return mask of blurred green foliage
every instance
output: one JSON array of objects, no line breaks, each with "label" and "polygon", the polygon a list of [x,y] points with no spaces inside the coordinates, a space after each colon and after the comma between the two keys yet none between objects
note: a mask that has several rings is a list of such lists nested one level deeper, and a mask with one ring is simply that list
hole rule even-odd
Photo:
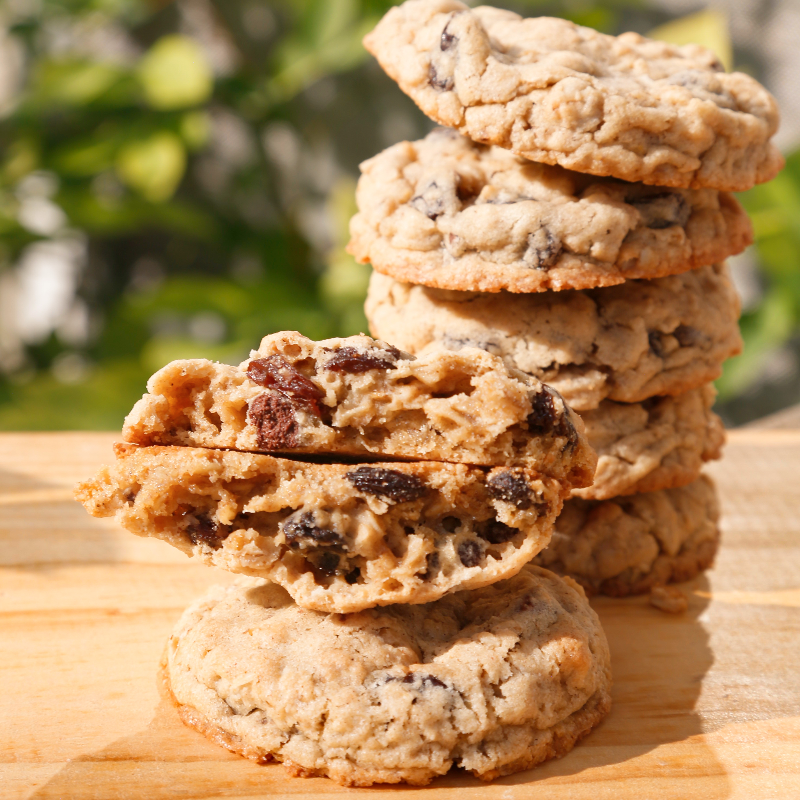
[{"label": "blurred green foliage", "polygon": [[[23,56],[24,68],[19,90],[0,116],[0,294],[31,279],[27,296],[46,295],[61,280],[68,302],[51,326],[34,327],[15,342],[0,318],[0,429],[118,428],[152,372],[174,358],[203,356],[236,363],[267,333],[288,327],[318,338],[367,330],[361,306],[369,271],[345,253],[358,162],[400,139],[420,137],[431,125],[366,55],[360,40],[392,3],[380,0],[42,0],[0,8],[0,22]],[[731,396],[756,379],[762,354],[796,332],[800,318],[800,162],[793,156],[784,175],[744,196],[757,228],[766,289],[763,303],[743,318],[749,348],[725,373],[721,388]],[[500,4],[526,14],[556,14],[606,31],[647,30],[670,19],[641,0],[514,0]],[[75,267],[67,266],[62,251],[78,253]],[[54,273],[53,253],[62,253],[61,273]]]},{"label": "blurred green foliage", "polygon": [[726,362],[724,375],[718,384],[721,398],[727,399],[735,397],[748,389],[759,376],[766,357],[800,332],[800,151],[796,151],[787,158],[786,168],[773,181],[757,186],[739,197],[752,219],[756,240],[756,248],[763,287],[763,293],[757,306],[744,312],[740,322],[745,348],[743,354]]}]

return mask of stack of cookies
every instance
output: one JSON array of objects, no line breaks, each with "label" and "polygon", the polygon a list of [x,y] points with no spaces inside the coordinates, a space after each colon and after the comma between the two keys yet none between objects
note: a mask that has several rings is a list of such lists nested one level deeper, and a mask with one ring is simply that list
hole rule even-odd
[{"label": "stack of cookies", "polygon": [[566,496],[591,483],[597,462],[579,417],[548,387],[482,349],[440,350],[418,358],[363,335],[315,343],[295,332],[269,335],[238,368],[202,360],[174,361],[149,379],[147,393],[128,414],[114,464],[78,487],[77,496],[94,516],[113,516],[131,533],[162,539],[202,562],[247,576],[207,594],[185,612],[167,646],[164,679],[185,721],[228,748],[258,760],[279,759],[296,775],[327,775],[349,786],[402,781],[424,784],[456,764],[485,779],[516,772],[566,752],[604,717],[610,706],[609,654],[604,634],[579,585],[529,562],[547,545]]},{"label": "stack of cookies", "polygon": [[366,307],[374,335],[313,342],[294,332],[269,335],[239,368],[199,360],[174,362],[156,374],[126,421],[115,464],[78,488],[78,496],[94,516],[114,516],[132,533],[164,539],[197,560],[246,576],[208,593],[185,612],[166,648],[164,677],[184,720],[224,746],[258,760],[279,759],[296,775],[327,775],[345,784],[426,783],[456,764],[487,780],[565,753],[609,712],[610,673],[607,642],[580,586],[622,594],[690,575],[710,562],[717,544],[716,497],[700,466],[719,454],[724,432],[711,407],[722,360],[740,350],[737,298],[722,260],[750,243],[750,224],[730,192],[774,176],[782,161],[769,140],[778,124],[774,100],[744,74],[725,75],[709,51],[654,43],[630,34],[615,39],[558,19],[526,19],[490,8],[469,9],[456,0],[411,0],[391,10],[365,42],[387,71],[442,128],[421,142],[399,144],[364,164],[350,250],[376,268]]},{"label": "stack of cookies", "polygon": [[551,385],[581,414],[600,461],[593,486],[573,490],[550,546],[535,562],[575,578],[589,590],[623,596],[688,579],[712,563],[719,537],[717,496],[710,480],[700,474],[704,461],[719,457],[724,435],[720,419],[711,411],[723,360],[740,352],[739,302],[723,259],[743,250],[753,240],[749,219],[731,193],[774,177],[783,162],[771,139],[779,124],[775,99],[753,79],[740,73],[726,74],[712,53],[698,46],[676,47],[628,33],[614,38],[560,19],[527,18],[489,7],[470,9],[457,0],[410,0],[389,12],[364,42],[386,71],[440,127],[421,141],[399,143],[363,164],[349,251],[374,267],[366,308],[372,333],[418,356],[444,349],[480,348]]}]

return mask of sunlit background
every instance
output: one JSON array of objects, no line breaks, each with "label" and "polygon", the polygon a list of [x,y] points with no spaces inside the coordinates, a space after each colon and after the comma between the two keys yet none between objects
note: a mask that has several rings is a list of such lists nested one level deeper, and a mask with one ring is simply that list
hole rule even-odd
[{"label": "sunlit background", "polygon": [[[399,140],[424,136],[431,124],[366,55],[359,41],[392,3],[375,0],[2,0],[0,7],[0,429],[118,429],[151,373],[172,359],[202,356],[238,364],[266,333],[289,327],[317,339],[367,330],[361,307],[369,272],[344,253],[359,162]],[[787,156],[787,169],[774,181],[740,196],[754,222],[758,243],[732,263],[744,304],[745,354],[729,362],[720,384],[719,410],[730,425],[740,424],[800,401],[800,4],[795,0],[729,0],[706,6],[687,0],[626,0],[542,2],[495,2],[520,13],[561,15],[610,33],[633,30],[681,43],[696,41],[713,48],[727,65],[755,75],[777,95],[784,115],[779,144]]]}]

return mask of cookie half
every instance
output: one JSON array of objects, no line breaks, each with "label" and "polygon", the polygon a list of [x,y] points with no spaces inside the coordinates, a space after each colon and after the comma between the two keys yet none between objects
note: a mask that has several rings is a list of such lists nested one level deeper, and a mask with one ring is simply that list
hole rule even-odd
[{"label": "cookie half", "polygon": [[697,480],[682,487],[602,501],[568,500],[556,523],[555,531],[548,547],[535,558],[534,563],[575,579],[589,591],[614,596],[647,593],[655,586],[689,580],[712,565],[719,543],[719,505],[716,489],[708,477],[702,476]]},{"label": "cookie half", "polygon": [[591,484],[596,460],[584,437],[582,424],[557,393],[519,370],[509,369],[499,357],[479,350],[434,353],[419,359],[365,335],[314,342],[297,333],[283,332],[265,337],[250,359],[235,367],[200,359],[172,362],[150,378],[147,393],[134,407],[123,426],[123,439],[139,445],[181,445],[234,449],[242,451],[430,460],[489,465],[522,465],[579,487]]},{"label": "cookie half", "polygon": [[600,500],[686,485],[697,479],[705,462],[720,457],[725,438],[724,427],[718,416],[711,411],[716,395],[713,385],[707,385],[673,397],[654,397],[639,403],[621,403],[605,400],[595,409],[582,414],[590,443],[598,452],[598,464],[594,483],[591,487],[573,490],[573,496]]},{"label": "cookie half", "polygon": [[262,455],[196,448],[117,446],[117,461],[77,488],[76,496],[93,516],[112,517],[134,534],[159,538],[208,564],[274,581],[285,587],[300,606],[331,612],[346,612],[395,603],[426,603],[453,591],[484,586],[513,575],[548,543],[565,491],[559,483],[521,467],[480,468],[436,462],[345,464],[315,464]]},{"label": "cookie half", "polygon": [[502,357],[508,365],[523,370],[556,389],[573,409],[581,413],[597,407],[604,399],[636,403],[653,396],[679,394],[718,378],[724,360],[740,352],[742,343],[738,325],[740,302],[726,266],[716,265],[656,280],[628,281],[620,286],[590,290],[528,294],[456,292],[403,283],[378,273],[372,274],[365,308],[372,333],[420,356],[441,349],[480,348]]},{"label": "cookie half", "polygon": [[742,251],[752,240],[752,227],[744,210],[731,194],[709,189],[668,189],[591,176],[523,159],[501,148],[477,145],[450,129],[437,129],[418,142],[401,142],[362,164],[357,193],[359,212],[352,220],[349,250],[359,261],[372,263],[376,270],[400,280],[441,288],[474,291],[535,292],[614,285],[630,279],[662,277],[713,263]]},{"label": "cookie half", "polygon": [[778,129],[779,115],[775,99],[756,80],[740,72],[727,74],[711,51],[696,45],[679,47],[628,33],[615,38],[565,20],[543,17],[524,19],[515,13],[486,6],[471,9],[457,0],[410,0],[390,10],[363,42],[383,68],[430,118],[479,142],[502,146],[526,158],[586,173],[663,186],[741,191],[775,176],[784,163],[771,138]]},{"label": "cookie half", "polygon": [[457,765],[486,780],[524,770],[550,758],[564,755],[609,712],[611,683],[608,646],[598,620],[577,583],[529,565],[514,578],[473,592],[460,592],[424,606],[399,605],[347,615],[330,615],[299,608],[280,587],[246,579],[235,586],[214,588],[185,612],[169,641],[165,662],[166,678],[184,721],[227,748],[258,761],[281,760],[295,776],[326,775],[345,785],[406,782],[423,785]]}]

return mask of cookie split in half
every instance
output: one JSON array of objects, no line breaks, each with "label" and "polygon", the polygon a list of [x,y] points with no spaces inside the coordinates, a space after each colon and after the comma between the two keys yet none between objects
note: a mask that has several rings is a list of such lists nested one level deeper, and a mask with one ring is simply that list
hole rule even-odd
[{"label": "cookie split in half", "polygon": [[507,291],[525,293],[615,285],[631,279],[660,277],[711,264],[738,253],[752,242],[752,228],[746,213],[731,194],[710,189],[672,189],[591,176],[523,159],[501,148],[478,145],[449,129],[436,129],[420,142],[401,142],[363,163],[357,190],[358,214],[352,218],[349,250],[359,261],[372,263],[376,270],[399,280],[445,289],[492,292]]},{"label": "cookie split in half", "polygon": [[715,265],[656,280],[628,281],[617,287],[588,290],[526,294],[462,292],[435,289],[401,282],[373,272],[365,308],[372,333],[420,357],[435,350],[477,347],[502,357],[509,366],[523,370],[556,389],[579,414],[596,407],[605,399],[629,403],[640,402],[652,396],[680,394],[720,377],[723,360],[739,353],[742,345],[738,324],[740,302],[726,265]]},{"label": "cookie split in half", "polygon": [[537,17],[524,19],[512,12],[485,6],[471,9],[457,0],[411,0],[391,9],[363,42],[383,68],[430,118],[481,143],[499,145],[533,161],[559,165],[575,171],[662,186],[742,191],[776,176],[784,161],[771,139],[779,125],[778,107],[772,95],[752,77],[739,72],[727,74],[711,50],[695,45],[680,47],[628,33],[613,37],[559,18]]},{"label": "cookie split in half", "polygon": [[709,478],[702,476],[686,486],[600,501],[587,501],[576,498],[568,500],[556,522],[554,534],[547,548],[534,559],[534,563],[575,579],[589,591],[614,596],[647,593],[655,586],[689,580],[712,565],[719,541],[719,505],[715,487]]},{"label": "cookie split in half", "polygon": [[117,461],[77,488],[76,495],[92,516],[115,517],[124,528],[138,535],[159,538],[212,566],[267,579],[282,585],[301,606],[329,612],[349,612],[392,603],[426,603],[453,591],[481,587],[513,575],[547,544],[567,488],[524,467],[478,468],[465,465],[423,461],[361,464],[319,464],[255,454],[197,448],[117,445]]},{"label": "cookie split in half", "polygon": [[314,342],[297,333],[284,332],[265,337],[258,351],[237,368],[200,359],[172,362],[149,379],[148,392],[128,415],[122,432],[125,441],[141,445],[181,445],[291,454],[427,460],[486,465],[506,464],[531,467],[540,473],[576,486],[590,485],[597,460],[586,442],[581,421],[554,391],[524,373],[507,367],[500,358],[480,350],[434,353],[418,359],[364,335]]},{"label": "cookie split in half", "polygon": [[184,721],[227,748],[259,761],[282,760],[293,775],[326,775],[345,785],[406,782],[423,786],[455,764],[486,780],[527,769],[543,761],[565,754],[609,712],[611,682],[608,646],[598,619],[576,583],[529,564],[515,577],[472,592],[458,592],[428,605],[397,605],[348,615],[324,614],[298,607],[280,587],[247,579],[232,587],[216,587],[184,613],[170,640],[165,658],[165,677]]}]

